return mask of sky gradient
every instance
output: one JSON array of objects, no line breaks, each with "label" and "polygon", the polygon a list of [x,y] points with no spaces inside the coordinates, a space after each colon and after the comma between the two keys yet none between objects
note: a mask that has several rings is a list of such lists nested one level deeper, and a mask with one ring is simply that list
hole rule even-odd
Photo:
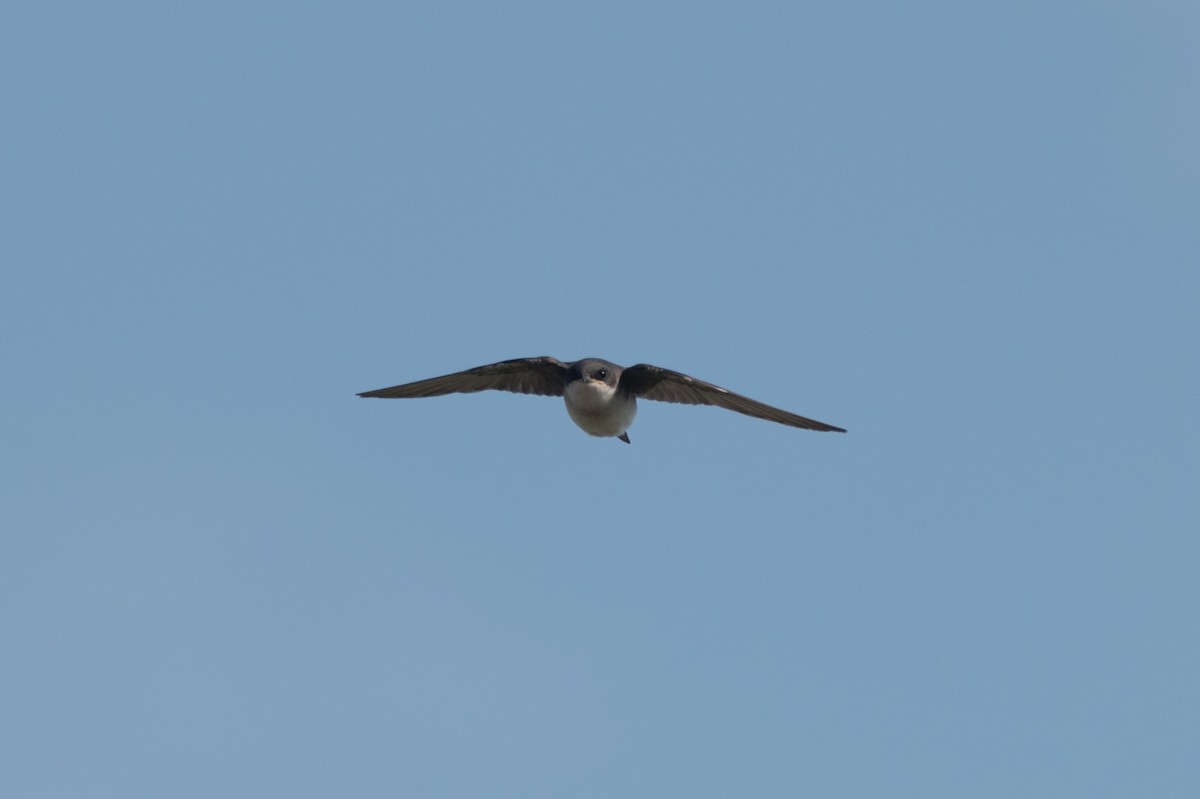
[{"label": "sky gradient", "polygon": [[[0,11],[3,408],[0,424],[0,795],[15,797],[880,797],[1190,797],[1200,782],[1200,312],[1200,13],[1194,3],[602,3],[8,3]],[[489,393],[424,400],[360,400],[355,393],[510,358],[543,355],[662,365],[846,429],[845,436],[794,430],[720,410],[642,403],[628,445],[582,434],[557,399]]]}]

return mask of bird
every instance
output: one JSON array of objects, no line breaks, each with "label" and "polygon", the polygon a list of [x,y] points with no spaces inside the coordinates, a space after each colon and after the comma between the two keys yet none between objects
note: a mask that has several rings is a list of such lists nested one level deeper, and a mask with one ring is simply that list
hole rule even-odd
[{"label": "bird", "polygon": [[635,418],[638,398],[673,403],[716,406],[761,419],[808,430],[845,433],[845,429],[781,410],[688,375],[648,364],[623,367],[604,359],[586,358],[572,362],[564,362],[548,356],[506,360],[442,376],[360,393],[362,398],[418,398],[492,390],[499,390],[525,394],[563,397],[568,414],[575,424],[591,436],[616,438],[629,445],[628,430]]}]

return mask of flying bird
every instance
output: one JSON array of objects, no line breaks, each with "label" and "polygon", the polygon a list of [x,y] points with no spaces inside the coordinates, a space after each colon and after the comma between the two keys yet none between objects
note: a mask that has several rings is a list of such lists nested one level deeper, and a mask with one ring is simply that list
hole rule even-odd
[{"label": "flying bird", "polygon": [[630,440],[627,431],[635,418],[637,398],[674,403],[715,406],[793,427],[819,431],[847,432],[841,428],[804,417],[770,406],[682,373],[647,364],[640,364],[626,368],[602,359],[590,358],[564,363],[550,356],[508,360],[442,376],[362,393],[357,396],[368,398],[417,398],[491,390],[548,396],[563,396],[569,416],[584,432],[597,437],[615,437],[628,444]]}]

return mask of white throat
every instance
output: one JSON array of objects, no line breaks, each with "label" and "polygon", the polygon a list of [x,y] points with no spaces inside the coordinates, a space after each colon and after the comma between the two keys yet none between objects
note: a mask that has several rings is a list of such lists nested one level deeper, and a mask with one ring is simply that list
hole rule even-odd
[{"label": "white throat", "polygon": [[620,436],[630,427],[636,414],[636,399],[631,395],[620,395],[615,388],[603,382],[590,380],[577,380],[568,384],[564,393],[564,399],[570,418],[582,429],[592,436]]}]

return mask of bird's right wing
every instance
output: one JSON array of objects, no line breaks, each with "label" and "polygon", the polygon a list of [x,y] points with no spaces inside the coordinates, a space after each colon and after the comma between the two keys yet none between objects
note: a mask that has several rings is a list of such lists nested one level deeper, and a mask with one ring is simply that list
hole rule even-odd
[{"label": "bird's right wing", "polygon": [[357,396],[376,398],[417,398],[439,396],[454,393],[466,393],[487,390],[500,390],[518,393],[551,396],[563,396],[569,367],[555,358],[544,356],[540,357],[508,360],[447,375],[362,393]]}]

